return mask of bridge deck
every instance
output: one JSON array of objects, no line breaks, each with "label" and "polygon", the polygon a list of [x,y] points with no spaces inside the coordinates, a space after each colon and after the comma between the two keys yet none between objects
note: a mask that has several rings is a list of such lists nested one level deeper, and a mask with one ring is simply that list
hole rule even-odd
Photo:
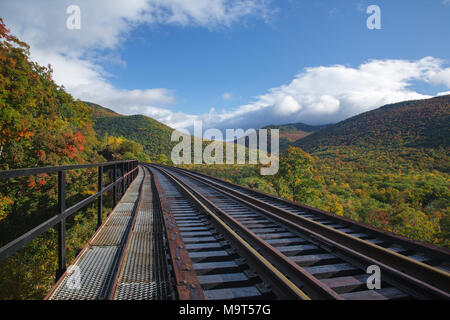
[{"label": "bridge deck", "polygon": [[[138,175],[120,202],[48,295],[47,299],[115,299],[120,300],[149,299],[275,299],[449,299],[449,274],[433,266],[448,265],[448,253],[418,244],[343,220],[326,213],[222,181],[183,170],[152,165],[151,169],[140,165]],[[367,267],[376,264],[383,273],[382,289],[373,292],[367,285]],[[424,259],[417,261],[412,258],[424,254]],[[394,247],[402,250],[389,251]]]},{"label": "bridge deck", "polygon": [[166,261],[157,256],[163,254],[163,233],[158,228],[161,224],[152,222],[160,220],[159,212],[153,208],[153,195],[150,180],[150,174],[147,169],[140,167],[138,175],[124,196],[65,273],[56,284],[47,298],[53,300],[81,299],[85,300],[106,299],[167,299],[168,291],[167,269],[165,265],[160,263],[154,265],[153,261]]}]

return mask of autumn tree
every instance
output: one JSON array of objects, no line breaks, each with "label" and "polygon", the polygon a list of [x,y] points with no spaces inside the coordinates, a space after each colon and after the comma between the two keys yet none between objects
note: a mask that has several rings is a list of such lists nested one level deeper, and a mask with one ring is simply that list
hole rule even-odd
[{"label": "autumn tree", "polygon": [[[28,45],[10,34],[0,18],[0,170],[95,162],[103,160],[96,151],[98,142],[91,119],[91,108],[74,98],[52,80],[52,70],[50,66],[44,67],[30,60]],[[56,188],[56,174],[42,174],[28,177],[0,180],[0,246],[4,245],[57,213]],[[54,272],[57,265],[55,253],[56,243],[56,231],[50,229],[17,253],[0,263],[0,299],[42,298],[54,280]],[[67,176],[67,197],[69,202],[88,197],[90,190],[86,187],[95,183],[95,172],[88,169],[71,171]],[[85,210],[68,220],[67,231],[69,243],[72,234],[79,233],[76,224],[71,220],[92,218],[95,227],[95,217],[92,208]],[[75,254],[76,248],[67,247],[68,260]]]},{"label": "autumn tree", "polygon": [[0,160],[0,169],[7,169],[77,163],[99,159],[94,149],[97,143],[96,137],[91,119],[91,108],[81,102],[76,100],[61,87],[52,80],[52,70],[50,66],[43,67],[30,60],[29,53],[29,46],[11,35],[0,18],[0,145],[2,149],[2,154]]}]

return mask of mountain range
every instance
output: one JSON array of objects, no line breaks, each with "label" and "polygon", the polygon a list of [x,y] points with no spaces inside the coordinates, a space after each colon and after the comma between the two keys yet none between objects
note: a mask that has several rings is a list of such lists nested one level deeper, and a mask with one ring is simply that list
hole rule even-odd
[{"label": "mountain range", "polygon": [[[386,105],[374,110],[360,114],[335,124],[315,126],[299,123],[280,125],[270,125],[261,129],[280,129],[280,151],[284,150],[290,145],[302,148],[309,153],[332,147],[347,146],[370,147],[425,147],[449,147],[450,127],[450,95],[428,99],[409,101]],[[169,156],[172,148],[175,143],[170,141],[171,134],[174,129],[151,118],[143,115],[124,116],[102,106],[85,101],[93,109],[94,125],[95,131],[101,135],[105,134],[124,137],[142,144],[146,152],[153,158],[160,154]]]}]

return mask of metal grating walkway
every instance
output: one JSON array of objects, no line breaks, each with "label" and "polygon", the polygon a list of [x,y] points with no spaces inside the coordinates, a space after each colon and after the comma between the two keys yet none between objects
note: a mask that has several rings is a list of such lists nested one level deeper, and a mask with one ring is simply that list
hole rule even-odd
[{"label": "metal grating walkway", "polygon": [[150,180],[150,173],[141,166],[138,175],[124,196],[63,276],[59,280],[48,296],[48,300],[72,300],[125,299],[167,299],[169,295],[169,279],[166,264],[159,261],[165,261],[163,232],[156,224],[160,223],[159,211],[153,208],[153,195]]},{"label": "metal grating walkway", "polygon": [[139,174],[124,196],[111,213],[106,221],[94,235],[82,252],[55,286],[49,298],[51,300],[64,300],[81,299],[86,300],[107,299],[114,275],[117,269],[120,258],[120,254],[130,227],[134,210],[137,205],[138,195],[139,189],[144,177],[143,171],[139,169]]},{"label": "metal grating walkway", "polygon": [[168,271],[166,265],[161,261],[165,261],[165,253],[163,245],[163,233],[159,226],[162,224],[160,211],[154,208],[153,199],[153,194],[150,179],[150,173],[145,168],[146,172],[143,187],[143,197],[138,210],[135,222],[132,229],[130,239],[122,268],[121,268],[114,297],[115,300],[151,300],[168,299],[169,293],[169,288]]}]

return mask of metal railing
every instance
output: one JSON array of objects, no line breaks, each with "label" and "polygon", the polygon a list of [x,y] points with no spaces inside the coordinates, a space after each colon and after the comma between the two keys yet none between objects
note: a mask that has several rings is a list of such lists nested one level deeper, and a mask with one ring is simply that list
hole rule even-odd
[{"label": "metal railing", "polygon": [[[136,178],[138,171],[138,160],[128,160],[94,164],[72,165],[35,168],[20,169],[4,171],[0,171],[0,179],[5,179],[29,176],[46,173],[58,173],[57,185],[58,195],[58,214],[47,220],[0,248],[0,261],[4,260],[22,248],[30,242],[51,228],[56,226],[58,233],[58,267],[56,275],[56,280],[66,271],[66,218],[72,215],[93,202],[97,199],[97,228],[102,224],[103,206],[103,194],[113,189],[113,208],[118,202],[128,188],[132,181]],[[98,167],[98,192],[71,206],[72,207],[66,208],[66,171],[82,169]],[[106,187],[103,186],[103,174],[106,167],[112,168],[112,182]],[[118,200],[117,185],[120,185],[122,191]],[[120,170],[120,176],[117,175]]]}]

